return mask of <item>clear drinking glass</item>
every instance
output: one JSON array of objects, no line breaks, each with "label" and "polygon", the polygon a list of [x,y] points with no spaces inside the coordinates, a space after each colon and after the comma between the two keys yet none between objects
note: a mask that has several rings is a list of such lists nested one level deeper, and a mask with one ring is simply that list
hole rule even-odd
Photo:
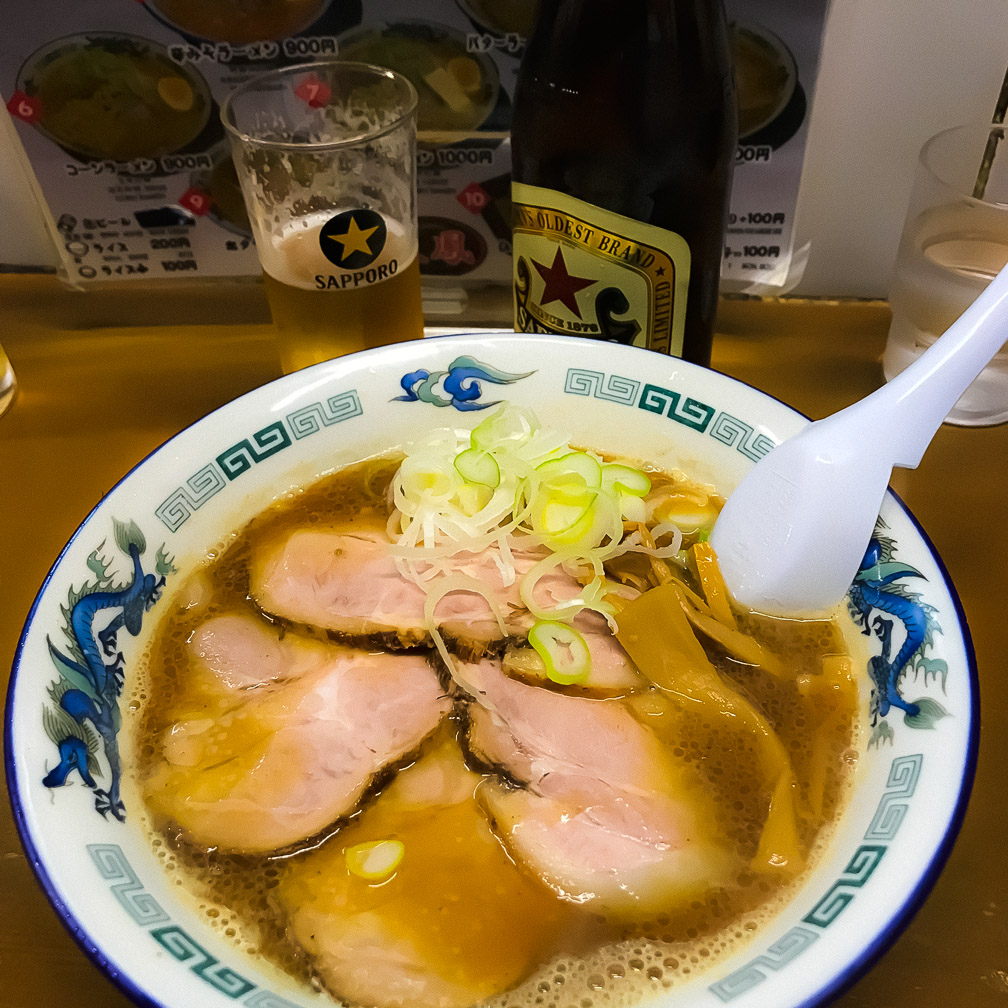
[{"label": "clear drinking glass", "polygon": [[419,267],[416,194],[416,93],[410,81],[397,73],[367,64],[333,60],[289,67],[261,74],[235,89],[222,106],[221,116],[230,137],[233,156],[263,270],[267,296],[280,339],[281,364],[285,373],[352,351],[423,337]]},{"label": "clear drinking glass", "polygon": [[[1008,261],[1008,143],[1005,126],[982,123],[949,128],[928,140],[920,152],[914,186],[889,291],[892,321],[882,365],[888,380],[904,369],[957,319]],[[946,422],[967,426],[990,425],[1008,421],[1008,342],[951,410]]]},{"label": "clear drinking glass", "polygon": [[2,415],[12,403],[17,391],[17,384],[15,375],[9,360],[2,346],[0,346],[0,415]]}]

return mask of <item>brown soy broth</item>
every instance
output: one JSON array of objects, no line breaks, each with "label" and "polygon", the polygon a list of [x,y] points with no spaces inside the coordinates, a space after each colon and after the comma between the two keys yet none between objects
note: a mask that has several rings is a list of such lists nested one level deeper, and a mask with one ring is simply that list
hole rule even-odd
[{"label": "brown soy broth", "polygon": [[[517,895],[506,912],[549,924],[527,935],[520,983],[488,1001],[498,1006],[569,1006],[626,1004],[687,979],[751,936],[802,879],[776,878],[749,869],[767,813],[768,795],[754,742],[713,715],[699,717],[671,695],[655,690],[605,702],[626,704],[715,799],[718,832],[739,852],[741,867],[731,885],[711,892],[705,900],[633,921],[613,920],[562,902],[503,851],[485,853],[477,870],[453,893],[451,872],[442,877],[441,903],[455,906],[445,926],[463,931],[474,876],[487,893],[506,882]],[[197,711],[212,717],[222,713],[221,701],[209,693],[190,656],[186,642],[201,623],[217,613],[254,608],[248,593],[250,560],[259,545],[293,528],[354,520],[369,523],[388,514],[387,487],[399,460],[386,457],[336,472],[288,495],[218,546],[207,565],[177,589],[148,650],[145,677],[136,691],[139,791],[158,758],[158,741],[178,720]],[[293,977],[320,989],[326,985],[309,957],[291,938],[282,902],[298,884],[292,865],[338,864],[345,846],[375,833],[391,833],[399,816],[401,838],[414,855],[432,864],[438,860],[437,834],[396,806],[396,789],[386,778],[351,819],[279,857],[241,855],[195,849],[176,826],[147,811],[151,838],[163,863],[193,895],[209,923],[251,953],[262,956]],[[845,801],[850,785],[858,728],[856,691],[799,689],[798,680],[820,678],[824,657],[847,653],[839,627],[828,621],[793,622],[742,615],[739,625],[786,662],[790,674],[784,679],[736,661],[710,641],[700,638],[717,670],[774,725],[795,771],[799,833],[811,864],[829,839],[829,824]],[[453,715],[424,746],[419,761],[454,741],[465,728]],[[402,906],[387,909],[392,921],[415,899],[417,882],[404,881]],[[376,893],[365,888],[339,896],[365,908]],[[455,810],[460,833],[472,828],[474,805]],[[492,936],[495,922],[482,918],[478,926]],[[467,953],[477,965],[478,944]]]}]

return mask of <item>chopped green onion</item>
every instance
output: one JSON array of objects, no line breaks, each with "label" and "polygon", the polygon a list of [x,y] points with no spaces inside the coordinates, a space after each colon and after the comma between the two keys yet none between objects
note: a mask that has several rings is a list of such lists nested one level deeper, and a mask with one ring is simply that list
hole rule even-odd
[{"label": "chopped green onion", "polygon": [[559,458],[550,459],[537,466],[535,471],[538,478],[551,484],[559,483],[564,484],[571,481],[571,477],[580,477],[586,486],[596,489],[602,485],[602,467],[597,458],[584,452],[573,451]]},{"label": "chopped green onion", "polygon": [[628,521],[642,524],[646,522],[647,518],[647,506],[643,499],[639,496],[620,493],[619,498],[622,513]]},{"label": "chopped green onion", "polygon": [[493,455],[486,451],[475,448],[469,448],[459,453],[454,460],[454,466],[459,475],[469,482],[489,487],[494,490],[500,485],[501,475],[500,467]]},{"label": "chopped green onion", "polygon": [[[521,600],[533,618],[560,629],[553,636],[540,629],[545,654],[539,654],[557,682],[575,682],[587,673],[587,649],[580,635],[563,625],[584,610],[594,610],[610,620],[615,612],[605,584],[604,563],[626,552],[640,552],[657,557],[673,556],[682,544],[679,529],[669,525],[669,511],[686,508],[697,515],[691,530],[711,525],[717,512],[682,493],[655,501],[649,476],[630,462],[605,462],[594,452],[573,448],[559,431],[542,428],[532,411],[508,403],[484,418],[472,431],[453,427],[424,433],[411,445],[393,481],[392,498],[395,510],[388,523],[397,569],[426,594],[424,624],[447,666],[453,663],[441,637],[435,612],[440,599],[452,591],[473,591],[487,599],[503,634],[507,632],[493,586],[459,574],[455,557],[492,548],[505,586],[518,579]],[[559,566],[583,585],[575,599],[555,599],[549,588],[536,592],[539,580]],[[634,530],[626,531],[626,522],[653,526],[663,545],[645,544]],[[527,551],[547,553],[520,577],[516,556]]]},{"label": "chopped green onion", "polygon": [[591,663],[589,648],[583,636],[575,629],[567,624],[549,620],[539,620],[529,630],[528,641],[539,655],[545,666],[547,677],[558,684],[569,685],[584,681],[589,676]]},{"label": "chopped green onion", "polygon": [[465,482],[456,490],[455,500],[461,514],[470,517],[476,514],[484,507],[491,492],[491,488],[479,483],[471,483]]},{"label": "chopped green onion", "polygon": [[487,452],[507,441],[519,441],[527,439],[535,428],[531,418],[519,408],[513,406],[496,411],[484,420],[471,431],[470,440],[473,447]]},{"label": "chopped green onion", "polygon": [[426,497],[430,499],[449,499],[455,488],[451,477],[444,471],[432,466],[425,467],[417,464],[409,464],[412,460],[407,459],[401,468],[403,485],[405,492],[414,497]]},{"label": "chopped green onion", "polygon": [[643,497],[651,490],[651,479],[642,471],[620,463],[608,463],[602,466],[601,475],[601,485],[607,489],[614,489],[619,492],[621,496]]},{"label": "chopped green onion", "polygon": [[353,874],[367,881],[382,881],[390,877],[398,867],[404,857],[405,847],[401,841],[392,839],[366,842],[348,847],[344,853],[347,868]]},{"label": "chopped green onion", "polygon": [[569,503],[560,497],[549,498],[543,503],[538,523],[538,531],[552,544],[569,544],[581,540],[592,526],[595,495],[591,494],[574,503]]}]

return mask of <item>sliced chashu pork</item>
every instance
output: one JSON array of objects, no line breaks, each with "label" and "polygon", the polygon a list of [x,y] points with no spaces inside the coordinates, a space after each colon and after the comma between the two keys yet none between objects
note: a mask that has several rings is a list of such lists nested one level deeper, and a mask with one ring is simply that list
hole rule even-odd
[{"label": "sliced chashu pork", "polygon": [[[472,794],[481,778],[467,769],[453,739],[402,772],[362,814],[317,849],[286,860],[274,897],[288,921],[288,935],[307,952],[314,970],[331,993],[350,1003],[387,1008],[463,1008],[515,986],[537,965],[544,948],[553,952],[566,923],[581,926],[551,893],[515,866],[491,831]],[[403,843],[403,858],[390,878],[369,882],[348,871],[344,851],[355,844],[391,839]]]},{"label": "sliced chashu pork", "polygon": [[211,618],[195,632],[189,644],[190,672],[197,685],[186,710],[161,734],[155,769],[144,786],[151,806],[183,829],[192,841],[202,846],[250,852],[272,851],[314,835],[355,809],[375,775],[413,753],[452,705],[423,655],[368,653],[342,646],[303,640],[291,635],[278,639],[275,629],[251,616],[234,614]]},{"label": "sliced chashu pork", "polygon": [[509,850],[564,899],[619,914],[671,908],[687,902],[726,882],[731,860],[718,843],[710,804],[697,781],[671,758],[659,741],[618,701],[565,696],[509,679],[493,660],[456,669],[457,680],[472,696],[468,742],[473,753],[505,773],[482,783],[479,795]]},{"label": "sliced chashu pork", "polygon": [[526,641],[517,641],[509,645],[503,655],[502,669],[509,676],[532,684],[575,695],[604,697],[625,695],[646,690],[652,685],[640,672],[609,628],[605,618],[597,612],[585,609],[571,623],[583,638],[590,654],[590,665],[585,678],[571,685],[559,685],[547,679],[544,663],[533,647]]},{"label": "sliced chashu pork", "polygon": [[[368,522],[350,521],[330,529],[305,528],[283,533],[262,545],[251,562],[250,593],[263,612],[289,623],[320,629],[336,638],[379,642],[387,646],[409,647],[432,644],[425,614],[428,593],[398,572],[384,524],[375,519]],[[480,554],[461,554],[452,572],[478,582],[493,599],[504,626],[503,632],[490,605],[479,592],[455,590],[438,601],[433,617],[440,633],[453,651],[472,660],[499,648],[506,638],[525,635],[533,621],[520,598],[519,578],[543,557],[541,553],[519,553],[514,556],[515,578],[504,578],[509,565],[500,561],[500,553],[491,547]],[[537,581],[536,600],[547,607],[575,597],[582,591],[575,579],[555,570]]]}]

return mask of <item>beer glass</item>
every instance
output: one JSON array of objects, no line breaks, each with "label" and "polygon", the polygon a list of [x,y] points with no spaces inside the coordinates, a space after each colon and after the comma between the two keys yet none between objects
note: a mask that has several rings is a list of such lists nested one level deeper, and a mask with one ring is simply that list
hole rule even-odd
[{"label": "beer glass", "polygon": [[280,342],[281,365],[285,373],[353,351],[423,336],[418,251],[416,193],[416,92],[406,77],[368,64],[332,60],[287,67],[254,77],[227,96],[221,111],[264,274],[265,287]]},{"label": "beer glass", "polygon": [[[920,153],[913,190],[889,290],[892,321],[883,361],[886,377],[891,379],[930,346],[973,302],[1008,261],[1008,139],[1004,125],[981,123],[948,129],[927,140]],[[947,422],[963,426],[985,426],[1008,421],[1008,343],[966,391],[947,417]]]}]

